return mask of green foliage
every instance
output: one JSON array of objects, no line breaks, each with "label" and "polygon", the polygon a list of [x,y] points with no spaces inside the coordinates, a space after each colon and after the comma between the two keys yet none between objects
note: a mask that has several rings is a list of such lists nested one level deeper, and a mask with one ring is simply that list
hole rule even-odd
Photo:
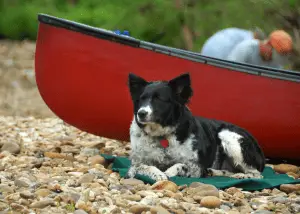
[{"label": "green foliage", "polygon": [[74,203],[70,203],[66,205],[65,209],[70,212],[72,212],[72,213],[76,210],[75,205]]},{"label": "green foliage", "polygon": [[[247,0],[243,1],[239,0],[228,0],[224,1],[216,0],[182,0],[186,5],[179,9],[175,7],[175,0],[140,0],[136,1],[128,0],[43,0],[0,0],[0,35],[12,39],[36,39],[38,28],[37,13],[44,13],[101,28],[112,30],[116,29],[125,30],[129,30],[132,36],[142,40],[151,41],[155,39],[158,35],[163,33],[163,36],[155,42],[161,44],[175,47],[184,48],[184,40],[182,34],[182,23],[180,20],[184,19],[186,23],[192,31],[199,32],[200,36],[194,41],[194,50],[198,51],[201,47],[204,41],[215,32],[226,27],[238,27],[248,29],[252,29],[257,26],[263,29],[268,33],[279,25],[273,15],[266,14],[267,10],[285,6],[288,7],[296,7],[298,0],[280,1],[282,0]],[[193,6],[187,6],[187,1],[193,2]]]}]

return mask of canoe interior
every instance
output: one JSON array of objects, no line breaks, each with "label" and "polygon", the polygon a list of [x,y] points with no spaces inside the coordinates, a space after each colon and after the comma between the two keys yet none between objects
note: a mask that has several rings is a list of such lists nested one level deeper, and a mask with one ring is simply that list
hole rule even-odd
[{"label": "canoe interior", "polygon": [[300,74],[294,71],[280,70],[208,58],[192,52],[167,47],[113,34],[112,32],[45,15],[38,15],[40,20],[37,43],[35,65],[37,85],[40,93],[45,102],[54,113],[66,122],[82,130],[97,135],[122,140],[129,140],[129,128],[132,118],[132,106],[127,85],[128,72],[132,72],[143,77],[148,80],[169,79],[188,71],[191,75],[194,95],[189,106],[195,115],[223,120],[234,123],[247,129],[257,138],[267,157],[300,159],[299,153],[300,149]]}]

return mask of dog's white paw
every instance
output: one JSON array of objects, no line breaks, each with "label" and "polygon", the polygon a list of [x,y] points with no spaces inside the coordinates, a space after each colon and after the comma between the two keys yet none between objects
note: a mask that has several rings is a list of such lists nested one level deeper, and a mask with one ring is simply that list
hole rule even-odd
[{"label": "dog's white paw", "polygon": [[163,173],[158,173],[160,174],[155,174],[157,175],[153,176],[153,180],[158,181],[164,180],[168,180],[168,176],[167,175]]},{"label": "dog's white paw", "polygon": [[245,179],[249,178],[246,174],[242,173],[237,173],[230,176],[230,177],[238,179]]},{"label": "dog's white paw", "polygon": [[168,176],[163,172],[154,166],[148,166],[147,168],[142,171],[145,173],[141,173],[147,176],[156,181],[164,180],[168,180]]},{"label": "dog's white paw", "polygon": [[238,179],[248,179],[252,178],[261,179],[264,177],[260,174],[246,173],[237,173],[230,176],[230,177]]},{"label": "dog's white paw", "polygon": [[177,163],[179,164],[176,164],[172,166],[165,171],[165,173],[168,177],[181,176],[185,176],[187,174],[188,168],[185,164]]},{"label": "dog's white paw", "polygon": [[155,167],[151,167],[150,171],[149,169],[150,176],[153,180],[158,181],[164,180],[168,180],[168,176],[164,173]]},{"label": "dog's white paw", "polygon": [[130,178],[134,178],[136,174],[136,168],[133,166],[131,166],[128,171],[124,177],[126,179]]},{"label": "dog's white paw", "polygon": [[207,171],[207,175],[208,177],[219,176],[224,176],[226,173],[224,171],[220,170],[212,169],[213,168],[208,168]]}]

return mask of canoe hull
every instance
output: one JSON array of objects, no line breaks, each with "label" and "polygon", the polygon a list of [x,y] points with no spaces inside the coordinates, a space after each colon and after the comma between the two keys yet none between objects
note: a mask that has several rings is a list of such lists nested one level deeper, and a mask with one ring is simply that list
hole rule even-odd
[{"label": "canoe hull", "polygon": [[257,138],[267,157],[300,159],[300,84],[296,82],[251,74],[202,63],[137,47],[126,45],[63,28],[40,23],[36,48],[35,68],[37,85],[40,93],[45,102],[56,115],[67,123],[87,132],[104,137],[129,141],[129,128],[133,115],[133,108],[127,85],[127,79],[129,71],[149,80],[167,80],[185,72],[190,72],[194,94],[189,107],[195,115],[227,121],[238,125],[248,130]]}]

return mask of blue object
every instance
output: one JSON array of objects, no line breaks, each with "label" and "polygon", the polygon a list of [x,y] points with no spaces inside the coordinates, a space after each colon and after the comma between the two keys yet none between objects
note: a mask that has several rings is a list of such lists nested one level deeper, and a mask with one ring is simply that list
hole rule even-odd
[{"label": "blue object", "polygon": [[114,30],[113,32],[119,35],[123,35],[122,34],[120,30]]},{"label": "blue object", "polygon": [[130,36],[130,34],[128,30],[124,30],[123,33],[123,35]]},{"label": "blue object", "polygon": [[113,32],[119,35],[130,36],[130,34],[128,30],[124,30],[123,33],[119,30],[114,30]]}]

